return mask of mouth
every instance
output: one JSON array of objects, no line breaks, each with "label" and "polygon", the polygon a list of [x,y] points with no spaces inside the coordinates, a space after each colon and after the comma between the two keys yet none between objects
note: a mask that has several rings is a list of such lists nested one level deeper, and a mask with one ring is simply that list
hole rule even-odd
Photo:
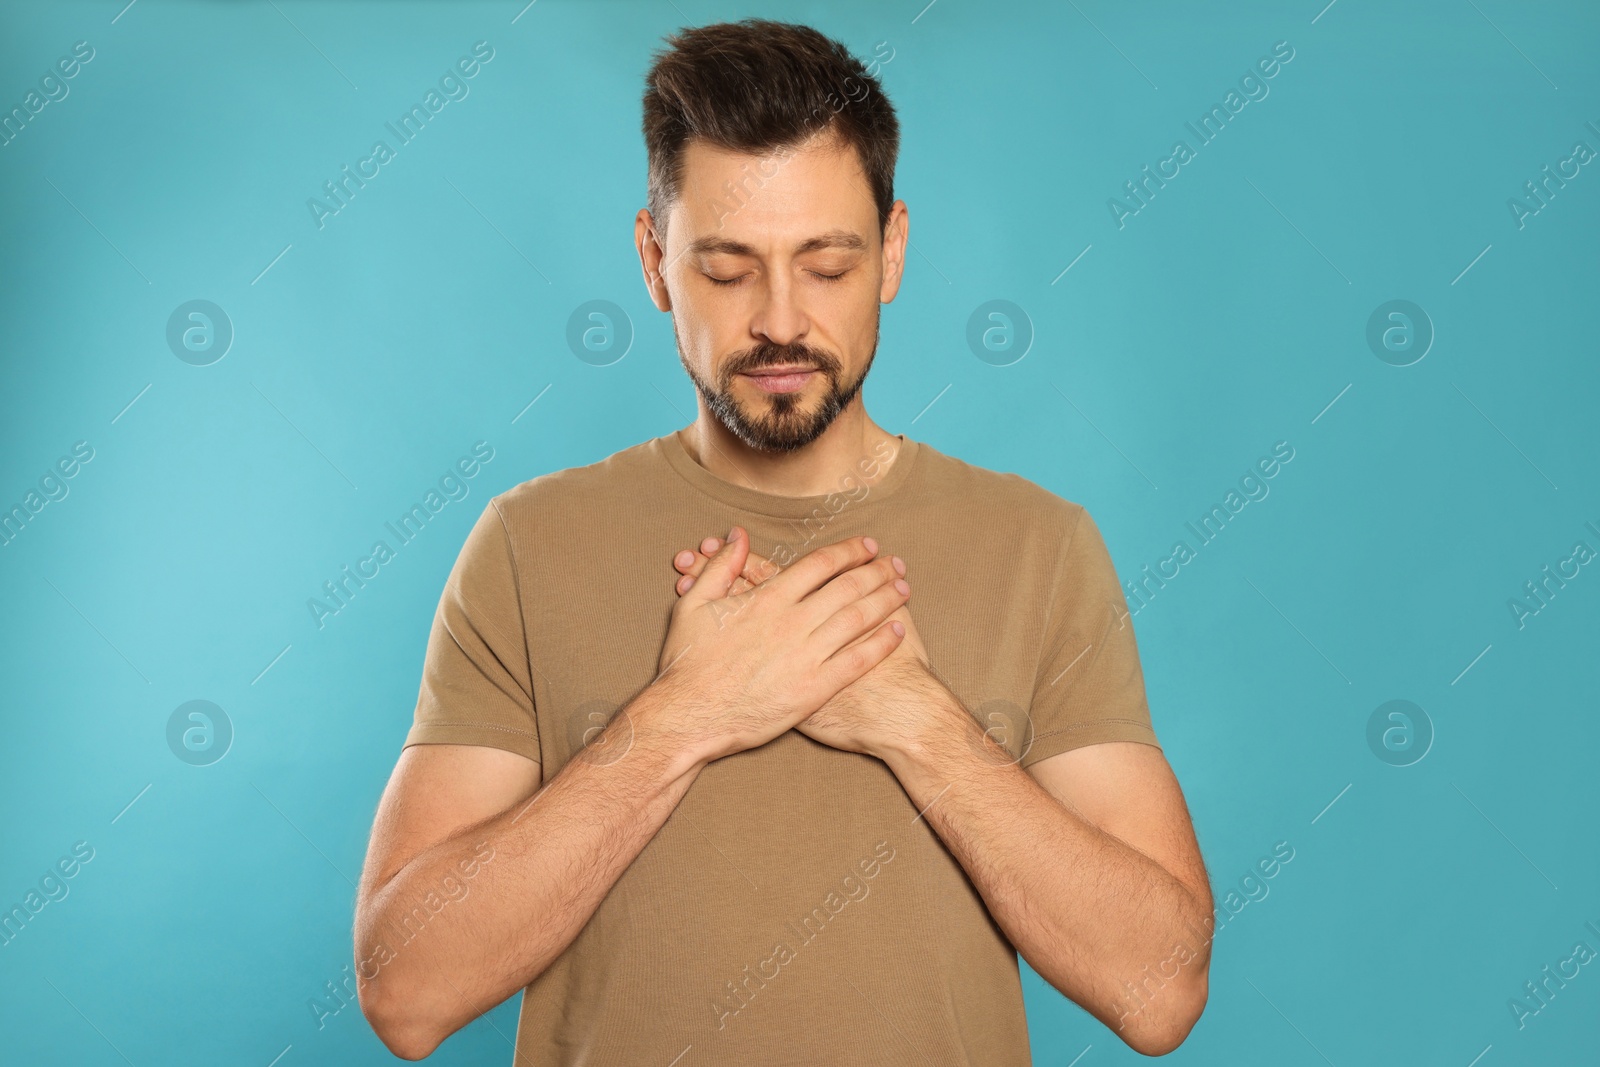
[{"label": "mouth", "polygon": [[801,365],[790,366],[769,366],[742,373],[740,376],[748,380],[766,393],[773,394],[796,392],[804,388],[818,371],[813,367]]}]

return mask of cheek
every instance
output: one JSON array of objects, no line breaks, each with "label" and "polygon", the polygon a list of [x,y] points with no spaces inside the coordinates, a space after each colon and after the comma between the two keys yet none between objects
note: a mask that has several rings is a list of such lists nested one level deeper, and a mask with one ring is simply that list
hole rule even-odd
[{"label": "cheek", "polygon": [[714,384],[720,380],[720,372],[729,354],[741,351],[749,346],[749,341],[731,327],[733,323],[747,321],[714,301],[692,301],[685,304],[675,304],[674,324],[682,357],[701,379]]}]

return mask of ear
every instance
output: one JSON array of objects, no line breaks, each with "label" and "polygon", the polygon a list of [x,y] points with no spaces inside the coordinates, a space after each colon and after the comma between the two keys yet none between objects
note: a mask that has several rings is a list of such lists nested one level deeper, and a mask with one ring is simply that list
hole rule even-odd
[{"label": "ear", "polygon": [[880,303],[890,303],[895,298],[903,278],[909,223],[908,210],[903,200],[896,200],[886,221],[882,242],[882,282],[880,290]]},{"label": "ear", "polygon": [[635,241],[644,278],[651,301],[660,311],[668,312],[672,311],[670,296],[661,269],[665,259],[664,242],[648,209],[641,209],[636,216],[635,229]]}]

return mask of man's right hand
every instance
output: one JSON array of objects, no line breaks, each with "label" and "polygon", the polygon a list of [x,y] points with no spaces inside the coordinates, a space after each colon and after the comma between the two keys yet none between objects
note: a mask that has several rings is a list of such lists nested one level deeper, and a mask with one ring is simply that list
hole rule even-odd
[{"label": "man's right hand", "polygon": [[[675,582],[675,589],[680,596],[687,592],[698,579],[711,559],[724,545],[723,539],[709,535],[696,548],[681,550],[673,559],[673,566],[681,575]],[[748,554],[741,575],[732,583],[731,592],[737,594],[753,588],[778,573],[782,568],[772,561],[752,550]],[[900,655],[915,655],[925,666],[931,662],[906,605],[902,604],[889,618],[903,623],[907,630]],[[904,577],[906,573],[904,562],[896,563],[897,573]]]},{"label": "man's right hand", "polygon": [[890,558],[876,559],[877,543],[868,537],[855,537],[815,550],[746,592],[732,593],[749,557],[748,533],[736,526],[725,544],[674,607],[655,682],[667,699],[658,706],[657,725],[675,733],[705,762],[764,744],[803,720],[889,655],[902,641],[906,628],[888,618],[906,602],[910,588],[898,575]]},{"label": "man's right hand", "polygon": [[[736,528],[737,537],[718,549],[674,607],[658,678],[618,714],[636,730],[622,760],[609,748],[596,759],[576,756],[552,773],[533,758],[481,744],[429,743],[405,747],[379,809],[357,900],[355,976],[362,1010],[389,1049],[407,1059],[421,1059],[488,1005],[499,1003],[540,976],[572,944],[618,879],[665,823],[708,761],[770,740],[809,716],[822,703],[887,657],[903,638],[885,621],[904,600],[891,559],[873,560],[877,546],[859,537],[820,549],[770,577],[752,569],[744,597],[728,595],[750,560],[747,534]],[[390,944],[423,903],[461,873],[483,843],[496,849],[492,865],[476,877],[470,903],[433,911],[428,937]],[[480,573],[476,581],[511,581],[510,557],[497,551],[478,557],[506,569]],[[466,597],[457,589],[445,603],[449,622],[471,626]],[[485,659],[515,646],[485,647]],[[470,703],[453,710],[470,716]]]}]

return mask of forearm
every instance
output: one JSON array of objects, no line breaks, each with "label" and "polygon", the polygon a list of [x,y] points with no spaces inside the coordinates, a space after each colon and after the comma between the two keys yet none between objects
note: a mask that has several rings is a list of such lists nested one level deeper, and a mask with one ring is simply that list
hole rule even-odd
[{"label": "forearm", "polygon": [[[1182,1040],[1205,998],[1211,917],[1207,902],[1154,860],[1084,820],[991,744],[965,710],[946,717],[947,729],[884,757],[915,805],[964,868],[1000,927],[1029,964],[1055,988],[1096,1016],[1139,1052],[1162,1052]],[[1146,1002],[1129,998],[1129,986],[1172,960],[1179,942],[1190,948],[1176,974],[1160,976],[1160,995]]]},{"label": "forearm", "polygon": [[[615,718],[601,744],[588,745],[529,799],[420,853],[366,900],[358,911],[356,937],[359,988],[363,1009],[394,1052],[412,1058],[428,1054],[443,1039],[541,974],[577,936],[614,884],[668,818],[704,764],[684,754],[684,745],[655,729],[656,709],[670,695],[652,686]],[[467,880],[460,865],[477,857],[477,871]],[[446,899],[450,878],[467,888]]]}]

